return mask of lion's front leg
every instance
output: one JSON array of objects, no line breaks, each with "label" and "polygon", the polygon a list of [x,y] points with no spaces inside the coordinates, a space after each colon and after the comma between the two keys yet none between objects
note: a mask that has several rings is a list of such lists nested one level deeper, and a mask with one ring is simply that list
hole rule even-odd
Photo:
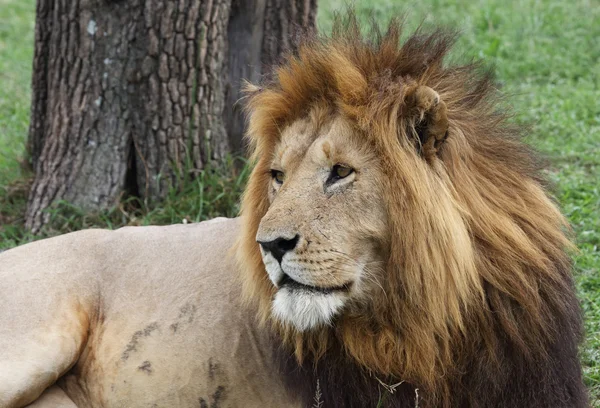
[{"label": "lion's front leg", "polygon": [[[25,316],[31,317],[32,321],[39,324],[37,328],[25,325],[13,325],[0,318],[0,378],[0,408],[17,408],[22,407],[36,400],[44,390],[53,384],[77,361],[82,344],[84,344],[87,328],[75,321],[69,323],[71,327],[65,326],[64,331],[59,323],[48,328],[43,327],[47,320],[45,315],[40,320],[40,313],[30,310],[30,314]],[[0,301],[0,305],[5,306],[6,301]],[[60,318],[59,322],[66,322]]]},{"label": "lion's front leg", "polygon": [[[32,243],[0,254],[0,408],[20,408],[35,401],[47,388],[51,386],[76,363],[87,339],[90,323],[96,314],[95,299],[96,285],[90,268],[85,266],[86,260],[74,254],[72,241],[59,238]],[[50,400],[59,391],[52,391],[46,399]]]},{"label": "lion's front leg", "polygon": [[26,407],[28,408],[78,408],[75,404],[66,394],[63,390],[56,386],[53,386],[45,391],[36,401],[31,404]]}]

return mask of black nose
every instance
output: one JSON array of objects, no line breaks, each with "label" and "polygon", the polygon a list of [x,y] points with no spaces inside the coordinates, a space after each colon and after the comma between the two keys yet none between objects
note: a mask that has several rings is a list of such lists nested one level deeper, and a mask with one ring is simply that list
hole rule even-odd
[{"label": "black nose", "polygon": [[278,238],[269,242],[258,241],[265,252],[270,252],[277,261],[281,263],[283,257],[286,252],[293,250],[296,246],[299,239],[299,237],[297,234],[293,239]]}]

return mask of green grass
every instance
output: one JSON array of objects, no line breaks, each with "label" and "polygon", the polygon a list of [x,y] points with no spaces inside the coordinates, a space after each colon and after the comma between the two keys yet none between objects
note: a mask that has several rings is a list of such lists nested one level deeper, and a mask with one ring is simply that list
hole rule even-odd
[{"label": "green grass", "polygon": [[[585,379],[591,390],[596,406],[600,407],[600,275],[600,26],[600,7],[596,0],[479,0],[431,0],[404,2],[393,0],[363,0],[354,2],[359,15],[366,20],[371,16],[382,22],[392,15],[407,12],[407,26],[412,29],[422,22],[425,27],[441,25],[460,30],[461,35],[452,59],[482,58],[493,67],[503,92],[509,94],[516,122],[529,125],[528,141],[549,158],[548,176],[556,184],[556,196],[575,231],[579,252],[575,256],[577,287],[585,314],[587,341],[582,350]],[[34,0],[0,0],[0,154],[0,248],[7,248],[34,238],[23,231],[21,221],[26,195],[26,185],[19,161],[23,154],[28,124],[34,12]],[[148,208],[129,202],[117,209],[100,214],[84,214],[63,203],[53,211],[53,221],[46,235],[93,226],[115,227],[126,224],[170,223],[206,219],[220,214],[233,215],[236,209],[235,203],[247,174],[237,172],[230,166],[205,173],[199,182],[173,191],[161,208]],[[320,0],[319,26],[324,32],[331,28],[332,13],[348,3],[343,0]],[[219,170],[231,175],[220,177]]]},{"label": "green grass", "polygon": [[[127,225],[162,225],[199,222],[220,216],[235,217],[239,212],[239,198],[245,185],[250,168],[243,159],[228,158],[225,162],[217,167],[207,167],[192,181],[186,182],[172,188],[160,205],[148,206],[141,200],[134,198],[122,200],[117,208],[94,213],[88,213],[65,202],[58,202],[48,210],[50,214],[50,221],[38,235],[34,236],[22,227],[22,212],[26,203],[28,183],[13,184],[6,189],[4,195],[0,192],[0,250],[42,238],[72,231],[90,228],[105,228],[112,229]],[[12,215],[13,221],[1,225],[3,212],[8,219]]]},{"label": "green grass", "polygon": [[34,24],[34,17],[35,3],[29,0],[25,1],[13,0],[0,0],[0,167],[0,186],[6,185],[9,181],[22,176],[19,162],[22,158],[24,153],[24,145],[28,132],[31,72],[33,54]]}]

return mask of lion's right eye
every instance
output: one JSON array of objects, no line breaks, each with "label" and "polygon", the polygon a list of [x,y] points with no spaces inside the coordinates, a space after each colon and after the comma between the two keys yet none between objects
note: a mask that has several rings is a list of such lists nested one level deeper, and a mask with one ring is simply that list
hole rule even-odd
[{"label": "lion's right eye", "polygon": [[336,164],[332,169],[330,174],[327,180],[327,184],[332,184],[338,181],[346,178],[354,173],[354,169],[350,167],[340,164]]},{"label": "lion's right eye", "polygon": [[271,170],[271,175],[277,184],[281,184],[284,182],[285,178],[285,174],[281,171],[275,170]]}]

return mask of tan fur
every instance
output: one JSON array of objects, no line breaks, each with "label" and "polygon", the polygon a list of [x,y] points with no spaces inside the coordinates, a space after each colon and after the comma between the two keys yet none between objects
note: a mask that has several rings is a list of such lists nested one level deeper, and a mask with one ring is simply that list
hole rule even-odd
[{"label": "tan fur", "polygon": [[271,344],[265,333],[256,330],[253,316],[239,304],[240,286],[234,264],[228,253],[239,231],[239,221],[219,219],[197,224],[156,227],[129,227],[114,231],[86,230],[28,244],[0,254],[0,408],[21,408],[34,401],[34,408],[66,407],[95,408],[252,407],[298,407],[297,401],[285,391],[269,352]]},{"label": "tan fur", "polygon": [[[318,359],[337,337],[350,357],[376,375],[392,375],[424,388],[439,401],[448,401],[449,385],[464,358],[474,351],[487,347],[490,364],[494,361],[498,333],[493,330],[490,308],[495,310],[506,334],[526,352],[538,353],[554,334],[547,326],[553,311],[564,309],[562,294],[569,291],[562,274],[570,264],[564,250],[572,245],[564,233],[567,223],[535,175],[526,147],[514,139],[514,131],[495,110],[495,93],[487,77],[475,66],[445,68],[442,60],[453,40],[439,32],[426,36],[418,33],[399,46],[399,24],[391,23],[389,31],[370,42],[362,38],[355,19],[345,24],[338,21],[332,38],[308,40],[273,73],[273,78],[260,86],[248,87],[249,137],[254,167],[242,204],[243,231],[238,243],[238,263],[243,273],[245,299],[257,306],[261,320],[280,333],[300,361],[309,354]],[[303,332],[271,318],[272,301],[277,289],[267,277],[256,239],[262,221],[274,229],[291,230],[321,212],[325,218],[337,211],[346,211],[345,215],[377,213],[383,204],[386,221],[381,227],[384,266],[369,289],[370,299],[346,308],[334,325]],[[322,154],[337,149],[329,138],[354,147],[358,156],[368,153],[377,157],[375,184],[368,186],[382,195],[361,207],[314,208],[318,193],[299,190],[313,158],[309,147],[325,138]],[[301,164],[291,165],[278,197],[270,197],[273,156],[292,139],[297,145],[287,159]],[[427,115],[430,137],[419,147],[418,126]],[[352,132],[328,136],[327,126],[342,121]],[[347,248],[360,237],[344,235],[350,226],[337,226]],[[296,209],[274,216],[272,206]],[[296,196],[286,193],[298,189]]]},{"label": "tan fur", "polygon": [[27,408],[78,408],[69,397],[65,393],[63,390],[56,386],[52,386],[52,387],[48,389],[33,403],[27,406]]}]

